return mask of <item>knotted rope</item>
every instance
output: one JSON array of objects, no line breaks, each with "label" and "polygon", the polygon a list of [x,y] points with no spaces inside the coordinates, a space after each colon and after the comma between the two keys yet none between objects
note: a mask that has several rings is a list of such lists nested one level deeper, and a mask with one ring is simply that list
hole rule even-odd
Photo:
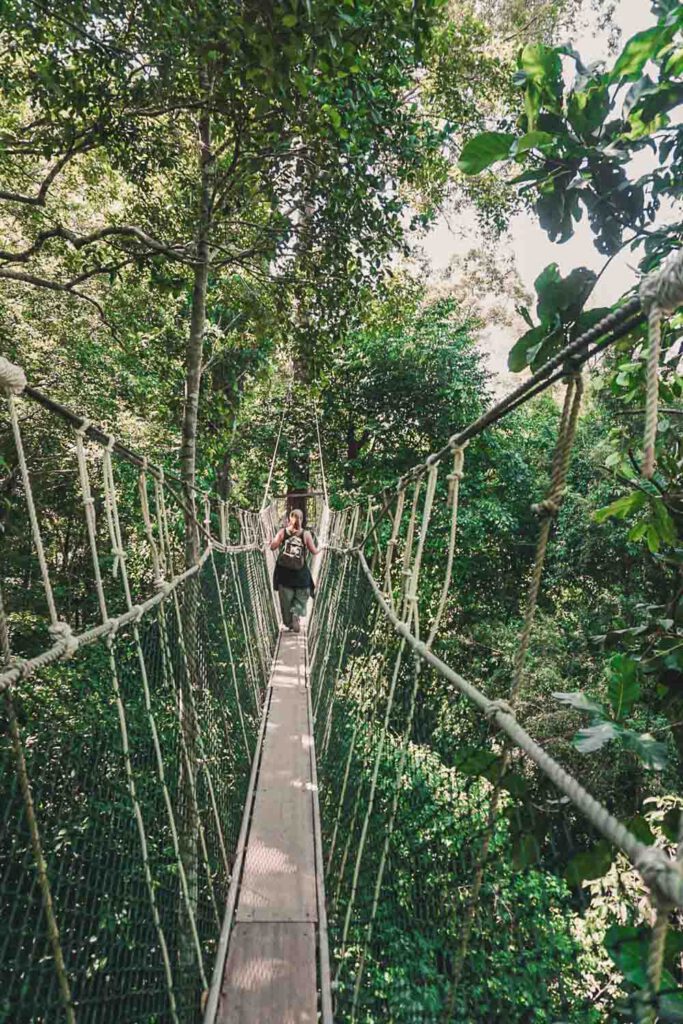
[{"label": "knotted rope", "polygon": [[683,304],[683,247],[668,256],[658,271],[645,277],[640,285],[639,294],[642,307],[648,318],[648,356],[646,376],[646,403],[642,473],[648,479],[652,478],[655,467],[655,450],[657,427],[659,379],[659,360],[661,344],[661,325],[663,317],[673,312]]},{"label": "knotted rope", "polygon": [[27,382],[25,374],[22,368],[12,363],[4,357],[0,356],[0,388],[7,394],[20,395],[26,387]]}]

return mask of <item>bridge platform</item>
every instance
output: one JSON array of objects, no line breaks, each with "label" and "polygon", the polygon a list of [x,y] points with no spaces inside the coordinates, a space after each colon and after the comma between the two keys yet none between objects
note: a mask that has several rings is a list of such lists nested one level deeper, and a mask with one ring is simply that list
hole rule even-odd
[{"label": "bridge platform", "polygon": [[264,705],[259,746],[254,762],[213,981],[208,1000],[204,1024],[314,1024],[319,1020],[331,1024],[332,1018],[316,770],[304,624],[300,634],[281,632]]}]

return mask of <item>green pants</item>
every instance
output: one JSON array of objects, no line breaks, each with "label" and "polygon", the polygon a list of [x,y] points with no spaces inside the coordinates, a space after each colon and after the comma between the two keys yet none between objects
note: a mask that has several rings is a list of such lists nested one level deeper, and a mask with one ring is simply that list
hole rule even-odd
[{"label": "green pants", "polygon": [[309,594],[309,588],[293,588],[285,587],[280,584],[278,590],[283,622],[287,627],[291,627],[292,623],[292,615],[305,616]]}]

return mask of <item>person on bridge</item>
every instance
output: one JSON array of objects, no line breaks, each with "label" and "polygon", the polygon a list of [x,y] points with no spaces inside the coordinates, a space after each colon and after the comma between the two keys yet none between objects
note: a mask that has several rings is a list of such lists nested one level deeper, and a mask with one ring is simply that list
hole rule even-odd
[{"label": "person on bridge", "polygon": [[303,512],[299,509],[292,509],[289,514],[289,524],[278,531],[270,545],[271,551],[282,547],[276,563],[273,579],[274,589],[278,592],[283,621],[286,627],[296,633],[300,632],[300,617],[305,616],[308,599],[314,593],[314,584],[310,570],[306,562],[306,549],[315,556],[319,553],[309,531],[303,529]]}]

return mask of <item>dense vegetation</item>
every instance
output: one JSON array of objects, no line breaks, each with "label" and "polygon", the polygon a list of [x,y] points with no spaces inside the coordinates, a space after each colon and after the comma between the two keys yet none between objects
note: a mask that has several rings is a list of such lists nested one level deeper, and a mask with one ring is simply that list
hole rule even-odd
[{"label": "dense vegetation", "polygon": [[[337,508],[368,493],[377,495],[489,404],[493,390],[475,343],[478,324],[451,298],[436,298],[399,263],[416,231],[433,221],[443,203],[475,205],[486,233],[504,230],[512,209],[527,208],[555,241],[568,239],[584,212],[605,259],[631,245],[646,272],[681,243],[683,12],[676,0],[654,0],[653,26],[625,43],[610,66],[586,66],[572,48],[555,44],[577,4],[402,2],[360,0],[233,4],[166,0],[43,3],[11,0],[0,14],[0,348],[37,385],[181,475],[190,508],[199,482],[242,506],[259,505],[283,407],[287,412],[274,490],[319,487],[313,405],[320,413],[328,487]],[[518,712],[529,731],[646,841],[670,845],[678,833],[683,759],[682,484],[680,349],[683,319],[679,313],[665,330],[656,474],[648,481],[639,473],[647,336],[635,330],[593,365],[566,493],[555,531]],[[538,521],[530,506],[543,495],[559,416],[557,396],[550,392],[468,446],[461,496],[458,555],[437,652],[492,697],[506,697]],[[515,813],[498,839],[505,854],[497,881],[505,900],[556,900],[577,915],[574,933],[557,941],[570,988],[577,942],[584,948],[581,990],[597,1020],[617,1020],[624,995],[642,988],[643,921],[625,921],[633,942],[604,944],[603,914],[618,901],[617,854],[565,814],[572,836],[559,828],[555,797],[528,771]],[[481,783],[491,763],[462,764],[467,727],[444,684],[434,677],[419,721],[414,818],[398,823],[399,835],[435,892],[448,873],[435,844],[431,863],[416,829],[447,821],[457,846],[469,824],[445,807],[443,781],[455,766]],[[57,588],[74,627],[89,619],[95,597],[79,577],[89,555],[72,484],[59,465],[69,444],[43,414],[27,413],[24,429]],[[39,586],[24,527],[20,475],[10,433],[0,436],[0,509],[5,589],[15,650],[32,654],[41,640]],[[528,328],[509,354],[511,371],[534,369],[606,312],[589,306],[597,275],[580,267],[563,279],[553,264],[536,280],[536,306],[520,310]],[[397,917],[383,922],[386,947],[417,964],[399,980],[378,965],[373,984],[391,993],[392,1020],[426,1020],[441,996],[432,951]],[[449,519],[442,489],[422,570],[428,608],[436,604]],[[524,963],[511,989],[532,1006],[555,960]],[[489,965],[472,965],[472,978],[505,962],[505,938],[492,933]],[[683,984],[679,938],[666,953],[673,986]],[[682,1020],[680,990],[660,1010],[660,1020]],[[187,562],[197,558],[196,531],[185,530]],[[614,961],[627,981],[621,987],[610,979]],[[552,1020],[529,1008],[528,1021]]]}]

